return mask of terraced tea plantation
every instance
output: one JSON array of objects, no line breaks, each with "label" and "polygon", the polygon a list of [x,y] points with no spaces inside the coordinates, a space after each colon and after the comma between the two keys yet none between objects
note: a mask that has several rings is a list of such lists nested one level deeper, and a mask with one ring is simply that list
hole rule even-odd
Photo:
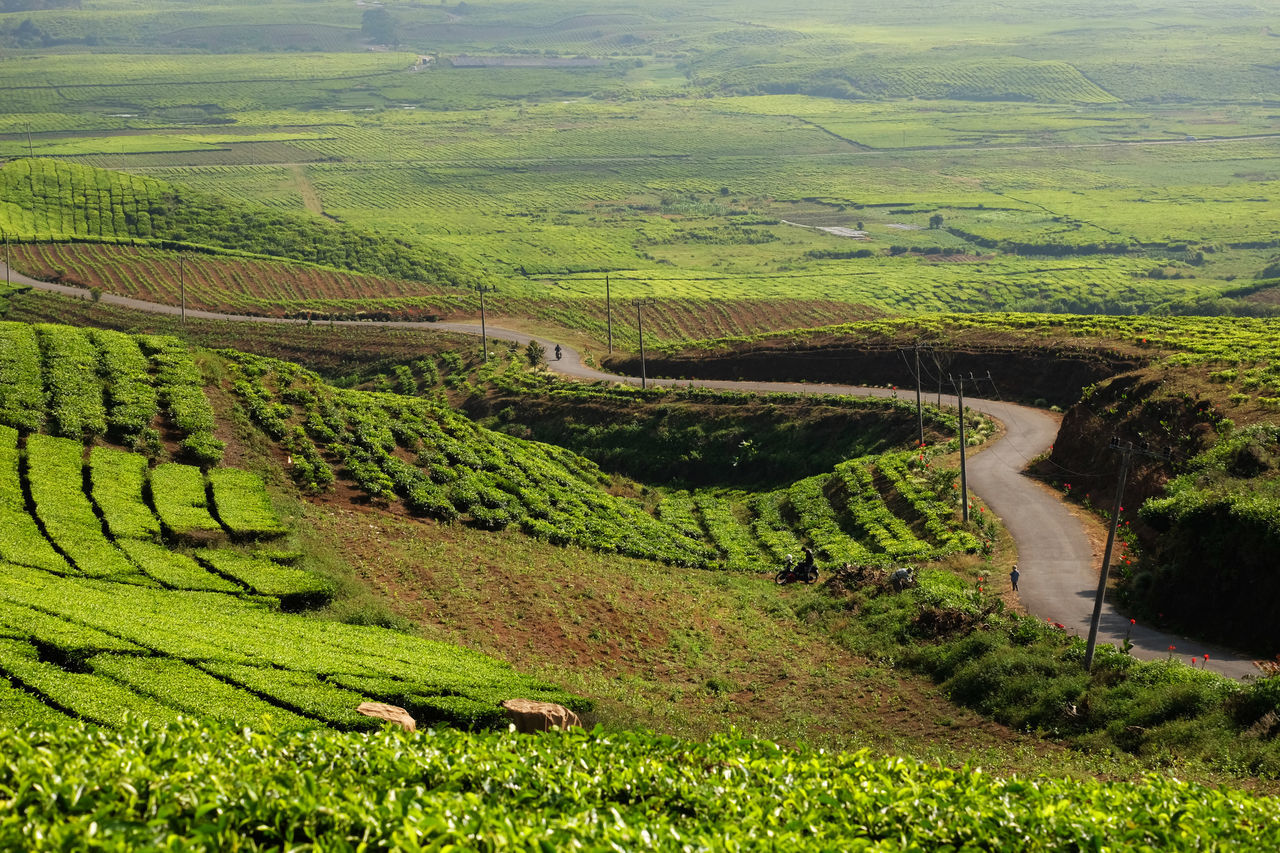
[{"label": "terraced tea plantation", "polygon": [[258,475],[240,469],[154,461],[140,453],[85,441],[137,440],[161,427],[177,436],[174,448],[208,464],[222,445],[211,437],[215,418],[191,352],[174,340],[50,325],[34,327],[11,323],[0,326],[0,402],[0,545],[0,716],[13,720],[63,713],[104,725],[118,725],[126,713],[161,723],[183,713],[257,726],[269,716],[276,729],[373,727],[355,708],[363,700],[390,701],[408,708],[422,720],[481,727],[499,722],[499,701],[517,696],[550,697],[581,710],[587,703],[524,677],[477,653],[380,629],[311,620],[288,613],[328,602],[334,592],[329,581],[293,564],[301,555],[267,546],[288,532]]},{"label": "terraced tea plantation", "polygon": [[958,530],[954,518],[957,506],[955,471],[939,471],[940,476],[929,477],[925,456],[907,452],[861,458],[842,463],[833,474],[805,478],[784,489],[761,493],[676,492],[664,498],[658,507],[659,517],[714,549],[726,568],[754,571],[796,557],[804,546],[812,545],[820,561],[828,564],[887,565],[897,562],[934,560],[953,552],[974,552],[991,547],[990,532]]},{"label": "terraced tea plantation", "polygon": [[0,168],[0,188],[6,203],[0,207],[0,227],[10,240],[47,240],[159,245],[171,248],[194,248],[217,253],[280,258],[421,282],[463,284],[472,280],[440,253],[344,227],[268,210],[258,205],[244,205],[162,181],[49,160],[10,161]]},{"label": "terraced tea plantation", "polygon": [[[536,842],[545,849],[702,850],[729,849],[897,851],[905,849],[1138,850],[1273,849],[1280,841],[1280,811],[1274,798],[1189,783],[1154,773],[1138,780],[998,779],[980,770],[931,767],[900,758],[784,749],[770,743],[725,735],[700,743],[645,733],[566,732],[532,738],[493,733],[436,732],[430,737],[389,732],[375,738],[330,731],[256,733],[187,723],[174,729],[91,733],[76,725],[46,731],[0,731],[0,746],[10,758],[0,770],[0,785],[14,792],[12,818],[0,826],[0,844],[17,849],[40,837],[52,849],[80,846],[89,836],[107,849],[140,849],[178,841],[195,850],[313,847],[325,849],[523,849]],[[49,774],[50,756],[58,756],[59,773]],[[125,798],[120,789],[146,793]]]},{"label": "terraced tea plantation", "polygon": [[[350,729],[373,725],[353,710],[361,700],[397,701],[425,720],[484,726],[498,721],[497,702],[521,694],[550,695],[581,708],[584,703],[513,674],[506,666],[478,654],[377,629],[314,621],[279,612],[326,602],[333,592],[322,577],[288,565],[297,555],[273,555],[258,548],[222,546],[174,547],[189,537],[256,541],[286,533],[258,477],[238,469],[212,469],[207,476],[195,467],[170,462],[148,471],[146,457],[104,447],[93,448],[86,475],[83,444],[69,439],[32,434],[20,455],[16,429],[0,426],[0,578],[0,668],[5,676],[0,704],[9,719],[49,714],[42,704],[97,723],[117,725],[126,711],[162,723],[182,713],[257,725],[269,714],[273,726],[288,729],[329,725]],[[34,515],[25,513],[23,488],[33,496]]]},{"label": "terraced tea plantation", "polygon": [[[224,450],[201,364],[212,364],[250,420],[281,448],[294,482],[306,492],[324,492],[342,478],[375,504],[398,504],[414,515],[492,530],[515,528],[545,541],[688,566],[759,571],[812,544],[823,563],[918,561],[985,547],[989,529],[958,530],[953,471],[932,468],[944,446],[859,458],[774,492],[674,492],[655,504],[610,493],[621,484],[572,451],[487,430],[454,411],[435,390],[442,373],[429,357],[396,372],[400,394],[338,389],[294,364],[232,351],[199,354],[173,338],[13,322],[0,324],[0,658],[7,717],[35,715],[42,704],[101,724],[117,724],[125,711],[159,721],[186,712],[248,725],[270,712],[278,728],[371,726],[353,710],[362,699],[399,703],[423,720],[482,726],[498,722],[497,702],[520,694],[586,708],[584,701],[524,678],[484,656],[382,630],[313,621],[287,613],[326,603],[334,592],[326,580],[294,564],[300,555],[265,544],[288,533],[259,476],[217,464]],[[515,356],[492,364],[489,375],[520,376]],[[624,392],[601,387],[564,392],[605,396]]]},{"label": "terraced tea plantation", "polygon": [[[411,513],[443,521],[461,520],[487,530],[517,526],[527,534],[548,541],[687,566],[761,571],[811,543],[823,563],[884,563],[901,559],[929,560],[957,550],[977,551],[985,540],[956,528],[955,472],[932,468],[941,447],[850,461],[831,474],[805,479],[784,490],[765,493],[676,493],[663,499],[652,516],[638,503],[604,491],[613,482],[591,461],[556,446],[531,442],[479,427],[438,399],[336,389],[294,364],[242,354],[228,354],[235,375],[234,388],[254,421],[290,455],[293,478],[307,490],[321,490],[333,482],[335,465],[374,501],[400,501]],[[398,382],[405,391],[425,387],[439,376],[433,362],[422,360],[412,369],[404,367]],[[564,394],[607,394],[607,388],[585,391],[569,386]],[[514,356],[505,370],[520,371]]]},{"label": "terraced tea plantation", "polygon": [[[6,678],[0,703],[8,718],[47,715],[39,703],[106,726],[119,723],[125,712],[163,722],[181,712],[246,724],[260,724],[266,714],[278,728],[363,727],[373,724],[353,710],[366,699],[393,701],[415,710],[421,719],[484,726],[498,721],[497,702],[521,694],[550,695],[581,708],[584,703],[516,675],[505,666],[478,654],[381,630],[314,621],[283,613],[328,601],[333,591],[325,579],[290,565],[298,554],[273,554],[254,544],[286,533],[258,476],[242,470],[168,463],[149,469],[145,456],[101,446],[93,448],[86,466],[81,442],[33,433],[20,453],[18,431],[0,426],[0,578],[0,667]],[[23,493],[30,493],[35,513],[27,514]]]}]

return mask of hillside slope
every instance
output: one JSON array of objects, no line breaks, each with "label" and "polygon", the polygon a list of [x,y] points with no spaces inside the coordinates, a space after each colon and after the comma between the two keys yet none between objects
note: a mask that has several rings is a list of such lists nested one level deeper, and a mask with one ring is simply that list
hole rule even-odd
[{"label": "hillside slope", "polygon": [[10,239],[25,240],[132,242],[245,253],[282,258],[401,279],[462,286],[474,283],[469,273],[445,253],[325,221],[276,212],[149,178],[46,159],[18,159],[0,168],[0,226]]},{"label": "hillside slope", "polygon": [[378,724],[354,711],[361,701],[391,702],[408,708],[422,721],[486,727],[501,722],[500,701],[520,697],[550,699],[584,711],[591,704],[473,651],[380,628],[317,620],[293,614],[326,604],[335,594],[331,581],[306,569],[314,557],[289,548],[293,532],[256,473],[219,465],[227,428],[217,422],[196,357],[177,340],[61,326],[0,323],[0,618],[0,718],[13,722],[66,714],[102,725],[120,725],[128,714],[162,724],[185,714],[247,726],[373,728]]}]

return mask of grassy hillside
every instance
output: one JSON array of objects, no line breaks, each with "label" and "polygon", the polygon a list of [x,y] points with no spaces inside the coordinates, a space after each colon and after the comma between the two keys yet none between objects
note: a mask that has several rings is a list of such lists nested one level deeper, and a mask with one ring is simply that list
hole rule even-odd
[{"label": "grassy hillside", "polygon": [[[292,477],[305,489],[322,490],[333,482],[335,468],[375,502],[397,501],[414,514],[446,521],[458,518],[481,528],[503,529],[513,525],[537,538],[687,566],[757,567],[775,562],[806,544],[814,545],[823,563],[884,561],[907,553],[925,559],[954,550],[977,550],[992,535],[955,532],[954,472],[940,468],[931,481],[932,459],[945,451],[945,444],[845,463],[830,472],[769,492],[663,496],[653,518],[637,500],[620,499],[604,492],[602,487],[621,488],[594,463],[554,445],[536,443],[478,427],[438,399],[333,389],[294,365],[241,354],[233,355],[234,387],[254,422],[290,455]],[[415,396],[443,381],[435,359],[421,359],[397,369],[392,389]],[[495,359],[476,375],[478,380],[520,384],[523,357],[514,353],[502,361]],[[556,384],[555,395],[587,401],[636,398],[636,392]],[[440,363],[453,366],[443,385],[458,387],[469,380],[456,353],[442,353]],[[839,408],[893,411],[893,402],[841,403]],[[989,425],[974,421],[975,441]],[[904,430],[900,443],[914,443]],[[633,471],[642,478],[656,471]],[[857,429],[859,420],[842,426]]]},{"label": "grassy hillside", "polygon": [[[357,726],[347,700],[391,696],[430,719],[491,724],[500,692],[563,695],[475,660],[450,669],[451,652],[382,632],[315,626],[273,610],[310,610],[333,597],[332,585],[290,563],[298,556],[252,545],[290,532],[275,515],[260,479],[234,468],[216,467],[233,437],[235,458],[246,458],[245,440],[279,462],[300,489],[493,531],[511,528],[543,541],[681,565],[767,571],[787,553],[812,543],[824,564],[847,560],[885,564],[894,559],[926,560],[990,546],[993,529],[959,529],[949,470],[928,471],[944,445],[853,460],[829,472],[768,492],[658,494],[603,474],[596,465],[570,451],[493,432],[454,412],[441,393],[476,381],[523,385],[518,358],[469,374],[456,352],[423,359],[393,372],[398,393],[336,389],[297,365],[233,351],[196,353],[172,337],[9,322],[0,327],[0,429],[9,448],[9,506],[0,553],[10,580],[5,599],[15,606],[3,667],[18,684],[72,714],[107,723],[100,696],[131,689],[145,697],[122,704],[159,719],[176,707],[200,714],[209,704],[183,698],[183,679],[218,679],[308,718]],[[845,426],[858,431],[893,404],[843,403],[832,411],[866,412]],[[153,683],[134,669],[139,655],[171,662],[164,683]],[[414,656],[440,660],[428,682],[400,664]],[[356,667],[354,649],[371,642],[387,660]],[[565,386],[560,393],[606,401],[616,392]],[[81,693],[67,688],[68,666],[85,669]],[[304,651],[318,641],[335,649],[333,660]],[[77,628],[64,638],[49,615],[67,620]],[[138,613],[163,614],[164,627],[149,625]],[[269,634],[296,637],[279,646],[266,643]],[[113,595],[120,607],[102,606]]]},{"label": "grassy hillside", "polygon": [[79,240],[155,244],[171,248],[194,247],[285,258],[382,276],[445,284],[462,284],[467,279],[454,263],[439,253],[326,222],[271,211],[154,180],[49,160],[17,160],[0,167],[0,186],[5,202],[0,208],[0,226],[11,240]]},{"label": "grassy hillside", "polygon": [[[28,535],[0,557],[32,563],[42,541],[48,564],[5,564],[3,660],[7,718],[29,720],[55,711],[113,726],[123,709],[160,722],[179,712],[254,726],[268,713],[275,729],[368,726],[349,711],[362,698],[400,703],[423,719],[479,726],[495,721],[494,702],[512,691],[584,705],[548,681],[595,698],[611,728],[636,721],[702,737],[736,721],[764,737],[893,748],[956,760],[975,748],[1000,766],[1026,766],[1028,752],[1049,748],[982,722],[911,679],[913,671],[936,678],[949,698],[1017,728],[1046,733],[1109,758],[1058,757],[1091,772],[1173,762],[1197,772],[1274,775],[1273,741],[1261,736],[1275,704],[1271,679],[1244,687],[1176,662],[1140,663],[1105,649],[1091,677],[1079,672],[1080,644],[1056,629],[1010,613],[984,578],[985,563],[960,556],[973,532],[950,527],[955,507],[943,497],[948,476],[939,448],[849,460],[830,472],[771,491],[652,492],[608,477],[569,452],[491,432],[448,409],[441,394],[480,394],[482,387],[554,397],[555,386],[497,359],[477,371],[446,350],[366,380],[420,396],[332,388],[298,366],[230,351],[194,354],[216,412],[238,426],[222,434],[232,459],[273,458],[314,488],[321,461],[334,474],[334,489],[295,511],[305,528],[272,511],[260,481],[223,467],[201,469],[104,446],[107,427],[72,438],[14,432],[12,493],[6,531]],[[384,596],[396,618],[420,626],[431,642],[382,629],[320,621],[283,610],[310,609],[334,589],[302,567],[323,568],[332,553]],[[861,564],[818,588],[779,593],[759,571],[804,541],[819,546],[824,560]],[[879,565],[939,558],[953,571],[922,570],[920,588],[893,593]],[[131,341],[139,352],[163,339],[71,330],[95,342],[99,366]],[[675,545],[736,572],[686,574],[661,565]],[[600,406],[623,392],[604,387],[561,390],[584,404]],[[536,536],[540,507],[569,545],[553,549]],[[185,452],[160,416],[161,445],[141,448],[162,457]],[[41,376],[55,368],[39,347],[61,326],[35,330]],[[649,405],[710,404],[687,396],[654,394]],[[126,398],[108,372],[100,374],[104,401]],[[439,511],[466,523],[439,525],[413,518]],[[448,505],[413,503],[431,497],[430,485],[441,486]],[[494,658],[516,661],[533,676],[519,676]],[[82,436],[96,437],[85,474]],[[618,401],[641,413],[645,397]],[[63,423],[46,413],[45,430]],[[32,327],[10,323],[10,336]]]}]

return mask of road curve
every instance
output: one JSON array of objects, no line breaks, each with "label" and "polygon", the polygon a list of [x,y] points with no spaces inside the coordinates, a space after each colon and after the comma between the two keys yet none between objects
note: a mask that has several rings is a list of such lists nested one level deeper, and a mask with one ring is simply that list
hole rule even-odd
[{"label": "road curve", "polygon": [[[1074,635],[1087,636],[1095,596],[1101,555],[1095,553],[1084,526],[1054,491],[1022,473],[1029,462],[1049,449],[1058,433],[1059,419],[1050,412],[1000,401],[966,397],[966,405],[1003,423],[1005,435],[973,455],[968,464],[968,484],[1003,522],[1017,545],[1020,573],[1020,600],[1030,614],[1065,626]],[[1219,646],[1142,625],[1133,625],[1105,602],[1097,641],[1121,645],[1127,635],[1133,644],[1133,654],[1140,659],[1208,655],[1207,668],[1236,679],[1258,674],[1252,658]],[[833,384],[653,379],[647,381],[653,386],[693,386],[724,390],[896,397],[896,390]],[[562,358],[548,362],[551,369],[571,379],[640,385],[640,378],[606,373],[586,365],[576,351],[562,344]],[[480,325],[470,323],[386,321],[375,324],[386,327],[480,335]],[[90,293],[82,288],[41,281],[9,271],[0,262],[0,270],[14,283],[78,298],[92,298]],[[153,313],[179,315],[181,308],[102,292],[100,302]],[[187,309],[188,318],[284,324],[306,324],[307,320],[263,317]],[[516,330],[487,325],[488,337],[524,344],[538,340],[549,354],[555,349],[553,341]],[[340,325],[372,325],[370,321],[334,321]],[[957,406],[955,397],[943,395],[942,404]]]}]

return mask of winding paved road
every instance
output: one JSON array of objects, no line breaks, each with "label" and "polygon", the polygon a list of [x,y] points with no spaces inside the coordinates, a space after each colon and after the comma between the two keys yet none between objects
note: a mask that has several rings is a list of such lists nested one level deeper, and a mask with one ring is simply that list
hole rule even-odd
[{"label": "winding paved road", "polygon": [[[967,405],[1002,422],[1006,434],[974,455],[968,465],[968,484],[1000,518],[1018,546],[1020,574],[1020,600],[1030,614],[1063,624],[1073,634],[1087,636],[1102,555],[1094,551],[1084,526],[1054,491],[1022,473],[1030,461],[1049,449],[1058,432],[1059,418],[1045,411],[999,401],[968,398]],[[1167,657],[1171,645],[1182,658],[1209,653],[1208,668],[1234,678],[1258,674],[1251,658],[1219,646],[1139,625],[1131,628],[1134,655],[1145,660]],[[896,396],[896,390],[829,384],[654,379],[648,383],[663,386],[689,385],[726,390],[879,396]],[[584,364],[578,352],[562,345],[563,357],[549,366],[560,374],[579,380],[640,384],[640,378],[604,373]],[[1127,619],[1104,603],[1098,642],[1120,645],[1131,629]],[[481,331],[477,324],[390,321],[377,324],[397,328],[445,331],[476,335]],[[6,270],[0,262],[0,271],[9,275],[12,282],[77,298],[91,298],[87,290],[32,279]],[[102,293],[100,302],[155,313],[179,315],[179,307]],[[187,309],[188,318],[302,325],[305,320],[260,317]],[[520,331],[488,325],[488,336],[525,345],[535,338],[551,353],[556,343]],[[365,321],[336,321],[342,325],[371,325]],[[956,398],[944,395],[941,402],[955,407]]]}]

